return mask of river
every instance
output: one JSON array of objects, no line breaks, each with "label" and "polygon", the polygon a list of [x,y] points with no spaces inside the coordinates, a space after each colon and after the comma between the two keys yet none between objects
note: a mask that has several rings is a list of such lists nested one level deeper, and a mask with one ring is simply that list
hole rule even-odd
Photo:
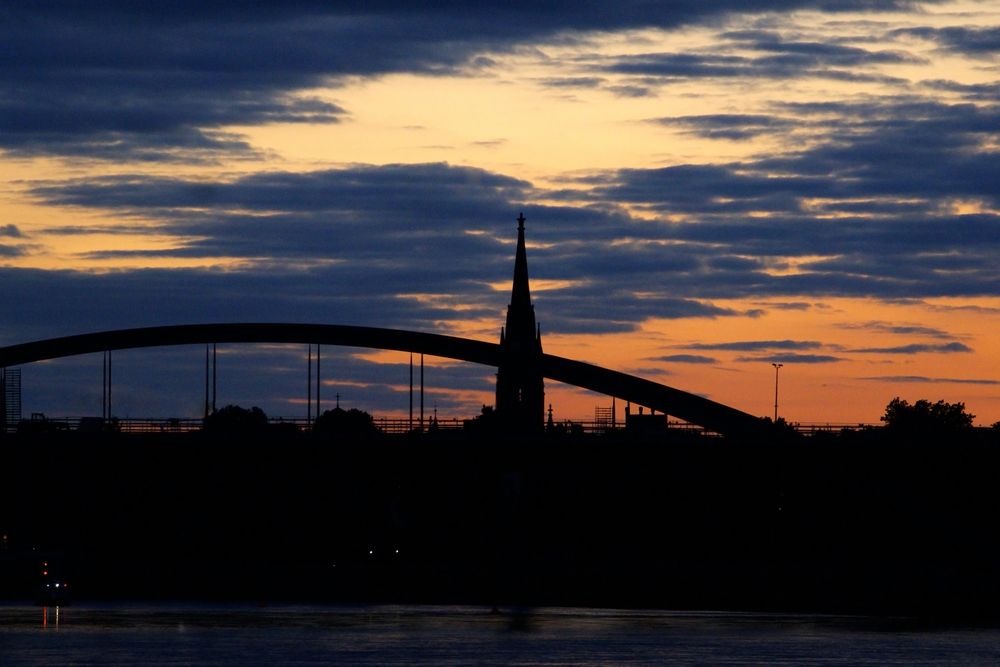
[{"label": "river", "polygon": [[499,614],[485,608],[446,606],[245,606],[109,604],[60,607],[0,606],[0,665],[242,665],[265,664],[300,665],[338,664],[359,665],[465,665],[754,664],[837,665],[1000,664],[1000,628],[931,627],[904,619],[876,619],[863,617],[709,612],[631,611],[581,608],[501,609]]}]

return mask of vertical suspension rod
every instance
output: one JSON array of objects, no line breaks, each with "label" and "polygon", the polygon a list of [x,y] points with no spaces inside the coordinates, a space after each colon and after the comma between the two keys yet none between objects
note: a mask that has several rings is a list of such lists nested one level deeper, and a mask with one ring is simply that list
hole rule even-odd
[{"label": "vertical suspension rod", "polygon": [[112,351],[108,349],[107,356],[107,420],[110,421],[112,417]]},{"label": "vertical suspension rod", "polygon": [[312,343],[308,344],[307,365],[307,427],[310,427],[312,423]]},{"label": "vertical suspension rod", "polygon": [[206,344],[205,353],[205,384],[204,407],[204,418],[207,419],[209,415],[209,392],[210,370],[209,346]]},{"label": "vertical suspension rod", "polygon": [[102,420],[107,420],[108,416],[107,403],[107,384],[108,362],[108,351],[104,351],[102,355]]},{"label": "vertical suspension rod", "polygon": [[216,411],[217,387],[217,344],[213,342],[212,349],[212,401],[211,408],[213,415]]}]

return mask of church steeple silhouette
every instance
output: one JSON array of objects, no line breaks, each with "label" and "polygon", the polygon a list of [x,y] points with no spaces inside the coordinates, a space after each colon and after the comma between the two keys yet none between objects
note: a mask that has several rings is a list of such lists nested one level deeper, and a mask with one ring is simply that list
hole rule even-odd
[{"label": "church steeple silhouette", "polygon": [[525,243],[525,218],[522,212],[518,218],[518,237],[511,297],[506,316],[506,322],[500,333],[501,363],[498,369],[496,391],[496,412],[505,429],[521,433],[535,433],[543,431],[545,410],[544,403],[544,385],[541,370],[542,351],[540,329],[536,324],[534,310],[531,303]]}]

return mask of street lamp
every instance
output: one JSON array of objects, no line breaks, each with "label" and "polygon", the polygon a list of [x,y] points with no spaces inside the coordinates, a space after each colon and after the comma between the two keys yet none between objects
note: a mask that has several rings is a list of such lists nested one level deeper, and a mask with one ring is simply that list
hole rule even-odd
[{"label": "street lamp", "polygon": [[774,415],[774,422],[776,423],[778,419],[778,372],[781,367],[783,367],[783,363],[772,363],[775,369],[775,392]]}]

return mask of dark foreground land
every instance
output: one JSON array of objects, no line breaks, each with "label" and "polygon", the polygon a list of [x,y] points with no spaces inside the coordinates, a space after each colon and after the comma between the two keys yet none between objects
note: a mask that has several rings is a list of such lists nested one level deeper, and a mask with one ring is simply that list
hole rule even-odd
[{"label": "dark foreground land", "polygon": [[994,433],[975,433],[957,440],[918,443],[873,432],[770,442],[736,442],[688,436],[646,443],[599,436],[572,439],[492,440],[477,436],[375,438],[365,441],[316,440],[290,432],[228,437],[207,434],[145,435],[55,433],[0,440],[0,528],[5,536],[0,553],[0,599],[29,599],[38,593],[41,563],[71,585],[76,599],[198,599],[439,602],[533,605],[641,606],[680,609],[754,609],[1000,617],[1000,445]]}]

